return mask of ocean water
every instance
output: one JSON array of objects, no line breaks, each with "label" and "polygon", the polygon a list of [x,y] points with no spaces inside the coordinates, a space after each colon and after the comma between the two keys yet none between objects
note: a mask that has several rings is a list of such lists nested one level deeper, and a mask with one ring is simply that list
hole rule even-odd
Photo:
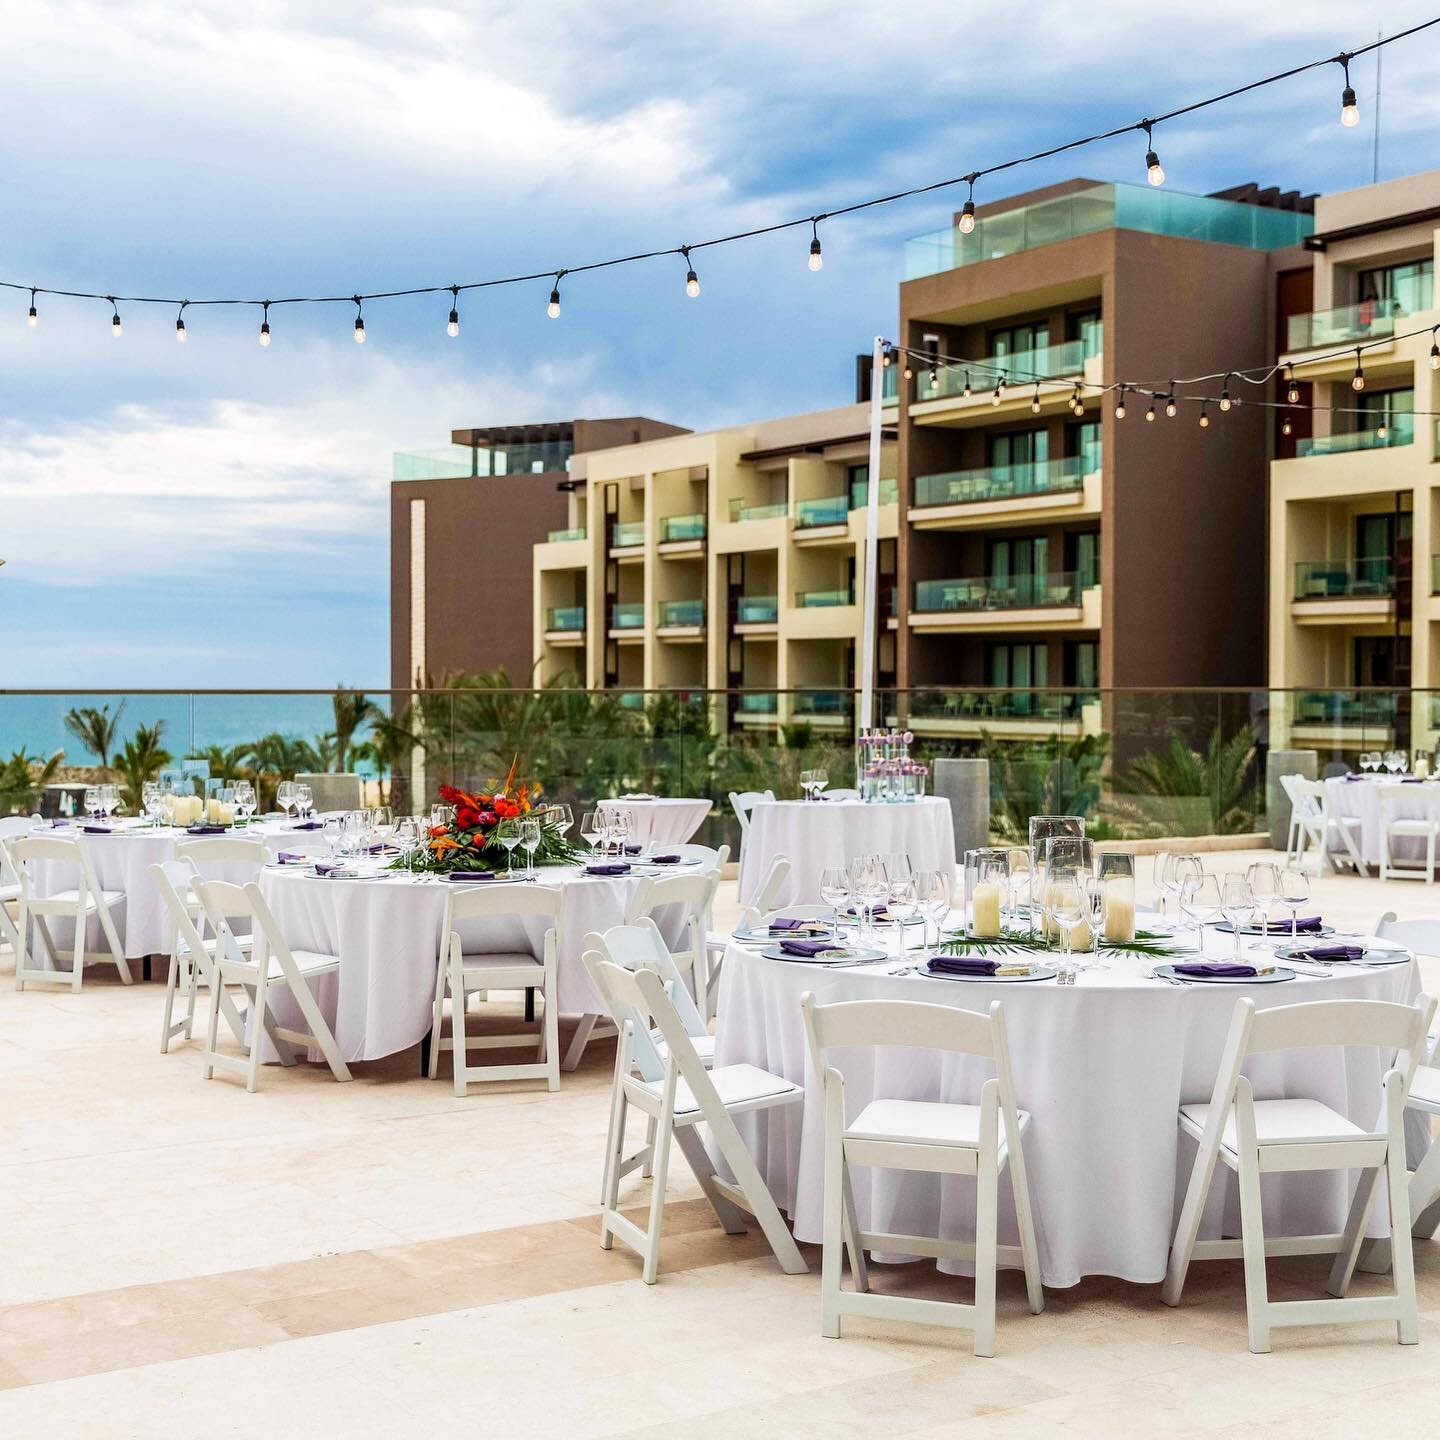
[{"label": "ocean water", "polygon": [[[0,692],[0,760],[16,751],[48,758],[57,748],[66,751],[66,764],[91,764],[99,762],[65,727],[63,716],[71,708],[108,705],[113,713],[123,701],[117,733],[121,744],[142,724],[163,723],[162,744],[177,757],[213,745],[229,748],[277,732],[289,738],[311,740],[333,728],[333,713],[329,694],[285,695],[238,694],[232,695],[177,693],[120,695],[109,693],[26,694]],[[388,711],[389,695],[377,694],[372,697]]]}]

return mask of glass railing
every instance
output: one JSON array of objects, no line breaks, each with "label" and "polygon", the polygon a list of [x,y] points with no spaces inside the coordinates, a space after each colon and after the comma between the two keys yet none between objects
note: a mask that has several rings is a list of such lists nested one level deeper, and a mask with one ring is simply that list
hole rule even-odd
[{"label": "glass railing", "polygon": [[[894,478],[882,478],[879,485],[878,504],[883,505],[898,503],[898,480]],[[868,504],[868,481],[852,481],[850,489],[850,509],[856,510],[865,508]]]},{"label": "glass railing", "polygon": [[1006,256],[1115,227],[1267,251],[1295,244],[1314,231],[1313,216],[1139,185],[1098,184],[1055,198],[998,212],[989,212],[981,205],[973,232],[965,235],[954,224],[905,242],[905,274],[911,279]]},{"label": "glass railing", "polygon": [[760,623],[772,623],[778,621],[778,596],[741,596],[737,602],[736,617],[737,623],[747,624]]},{"label": "glass railing", "polygon": [[736,711],[745,714],[775,716],[778,708],[778,696],[773,692],[744,692],[737,697]]},{"label": "glass railing", "polygon": [[732,522],[778,518],[788,516],[788,505],[784,502],[751,503],[740,499],[732,499],[729,508],[729,517]]},{"label": "glass railing", "polygon": [[1395,592],[1396,578],[1393,558],[1386,557],[1352,560],[1323,560],[1296,562],[1294,598],[1300,600],[1331,598],[1392,596]]},{"label": "glass railing", "polygon": [[1392,725],[1398,713],[1397,696],[1392,692],[1331,691],[1295,692],[1292,696],[1292,720],[1298,725],[1329,724],[1351,727],[1365,725]]},{"label": "glass railing", "polygon": [[561,631],[570,632],[583,631],[585,627],[585,606],[570,606],[568,607],[553,607],[547,611],[547,629],[551,631]]},{"label": "glass railing", "polygon": [[816,690],[795,693],[792,700],[791,714],[798,716],[842,716],[849,713],[853,707],[853,694],[848,690]]},{"label": "glass railing", "polygon": [[853,605],[855,601],[854,590],[844,589],[836,590],[809,590],[796,592],[796,607],[801,608],[823,608]]},{"label": "glass railing", "polygon": [[548,533],[548,541],[554,543],[577,541],[584,541],[587,537],[587,530],[583,527],[552,531]]},{"label": "glass railing", "polygon": [[1297,444],[1297,456],[1301,458],[1340,454],[1410,445],[1415,439],[1414,416],[1407,411],[1391,416],[1385,426],[1323,436],[1301,438]]},{"label": "glass railing", "polygon": [[1084,706],[1099,699],[1095,691],[1062,691],[1021,689],[969,691],[937,690],[912,692],[910,715],[914,720],[979,721],[997,719],[1044,720],[1054,721],[1075,718]]},{"label": "glass railing", "polygon": [[919,507],[948,505],[1013,499],[1028,496],[1074,492],[1083,488],[1084,476],[1101,468],[1101,458],[1096,446],[1096,453],[1083,457],[1068,457],[1057,460],[1004,466],[995,466],[918,476],[915,482],[915,505]]},{"label": "glass railing", "polygon": [[1393,336],[1397,327],[1397,322],[1418,309],[1429,309],[1432,303],[1428,279],[1424,285],[1413,287],[1416,292],[1410,304],[1397,300],[1363,302],[1321,311],[1307,312],[1290,316],[1287,323],[1287,350],[1297,351],[1331,345],[1373,341]]},{"label": "glass railing", "polygon": [[610,543],[613,548],[626,548],[644,545],[645,538],[644,521],[637,522],[617,522],[612,525]]},{"label": "glass railing", "polygon": [[922,366],[914,375],[914,399],[916,403],[965,394],[968,385],[972,395],[991,397],[1002,372],[1011,391],[1039,379],[1055,378],[1062,379],[1079,375],[1083,369],[1085,357],[1084,342],[1076,340],[1000,356],[992,356],[977,361],[970,367],[951,365],[938,368],[934,373]]},{"label": "glass railing", "polygon": [[570,470],[573,442],[563,441],[486,446],[451,445],[423,451],[394,453],[392,475],[398,481],[552,473]]},{"label": "glass railing", "polygon": [[1019,574],[1002,579],[988,578],[925,580],[915,582],[915,608],[916,613],[960,612],[1079,605],[1082,587],[1081,578],[1076,572],[1050,575]]},{"label": "glass railing", "polygon": [[705,603],[702,599],[659,601],[657,608],[658,625],[662,628],[689,627],[703,626],[705,619]]},{"label": "glass railing", "polygon": [[688,515],[667,517],[662,522],[662,542],[692,541],[703,540],[706,534],[706,517],[702,512]]},{"label": "glass railing", "polygon": [[645,622],[645,608],[643,602],[625,602],[613,604],[611,614],[611,629],[643,629]]},{"label": "glass railing", "polygon": [[898,403],[898,365],[893,365],[882,368],[882,403],[887,404]]},{"label": "glass railing", "polygon": [[850,506],[847,495],[797,501],[795,508],[795,528],[800,529],[842,525],[847,523]]}]

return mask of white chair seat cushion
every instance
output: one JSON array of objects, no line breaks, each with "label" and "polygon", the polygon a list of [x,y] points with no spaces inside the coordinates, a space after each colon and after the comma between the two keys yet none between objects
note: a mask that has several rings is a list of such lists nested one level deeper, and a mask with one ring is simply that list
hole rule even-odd
[{"label": "white chair seat cushion", "polygon": [[[691,1036],[692,1047],[706,1069],[713,1068],[715,1036],[708,1034]],[[651,1036],[662,1062],[668,1054],[668,1047],[658,1030],[652,1030]]]},{"label": "white chair seat cushion", "polygon": [[1435,826],[1435,822],[1421,819],[1398,819],[1390,822],[1386,828],[1388,833],[1392,834],[1423,837],[1427,836]]},{"label": "white chair seat cushion", "polygon": [[0,885],[0,901],[6,901],[19,898],[20,888],[18,885]]},{"label": "white chair seat cushion", "polygon": [[[299,949],[291,952],[297,968],[302,975],[308,976],[339,969],[339,956]],[[271,956],[269,968],[269,978],[273,980],[282,977],[278,958]]]},{"label": "white chair seat cushion", "polygon": [[[1254,1102],[1256,1137],[1261,1144],[1287,1141],[1314,1141],[1328,1139],[1350,1139],[1368,1133],[1320,1101],[1301,1099],[1258,1100]],[[1182,1105],[1180,1113],[1202,1132],[1207,1121],[1210,1108],[1208,1103]],[[1222,1136],[1222,1147],[1234,1153],[1236,1149],[1236,1116],[1232,1105]]]},{"label": "white chair seat cushion", "polygon": [[[93,911],[96,907],[97,892],[101,902],[108,908],[123,901],[126,897],[123,891],[104,890],[99,892],[90,891],[87,895],[87,911]],[[44,904],[67,904],[74,907],[78,902],[78,891],[74,888],[53,893],[36,899],[43,899]]]},{"label": "white chair seat cushion", "polygon": [[528,952],[495,952],[462,955],[462,974],[467,975],[482,975],[504,970],[535,970],[538,984],[543,980],[544,963]]},{"label": "white chair seat cushion", "polygon": [[1415,1071],[1410,1093],[1411,1102],[1425,1108],[1433,1109],[1435,1113],[1440,1113],[1440,1070],[1432,1066],[1419,1066]]},{"label": "white chair seat cushion", "polygon": [[[741,1063],[710,1070],[710,1078],[722,1105],[728,1108],[772,1097],[804,1095],[801,1088],[782,1078],[752,1065]],[[681,1115],[698,1112],[699,1106],[688,1084],[682,1078],[677,1085],[674,1113]],[[663,1092],[663,1081],[644,1082],[644,1087],[658,1100]]]},{"label": "white chair seat cushion", "polygon": [[[974,1148],[979,1145],[981,1107],[967,1104],[886,1099],[878,1099],[866,1105],[844,1132],[847,1139]],[[1028,1123],[1028,1112],[1019,1111],[1021,1127]]]}]

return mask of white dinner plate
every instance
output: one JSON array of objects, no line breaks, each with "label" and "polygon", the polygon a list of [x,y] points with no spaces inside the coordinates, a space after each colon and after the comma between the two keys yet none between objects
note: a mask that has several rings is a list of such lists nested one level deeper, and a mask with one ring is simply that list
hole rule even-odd
[{"label": "white dinner plate", "polygon": [[[858,922],[860,915],[853,906],[841,910],[839,913],[849,921]],[[917,925],[926,923],[923,916],[918,914],[904,918],[901,923],[905,925]],[[878,915],[873,922],[877,925],[889,925],[894,924],[897,917],[889,915]]]},{"label": "white dinner plate", "polygon": [[813,957],[791,954],[783,950],[778,943],[761,950],[763,956],[780,961],[824,965],[850,965],[879,962],[891,958],[884,950],[865,947],[842,946]]},{"label": "white dinner plate", "polygon": [[1389,947],[1376,947],[1362,943],[1362,954],[1356,959],[1317,959],[1305,953],[1307,948],[1303,943],[1299,946],[1286,945],[1276,949],[1275,953],[1276,959],[1340,966],[1350,965],[1379,966],[1406,963],[1410,958],[1409,952]]},{"label": "white dinner plate", "polygon": [[835,931],[828,926],[820,930],[797,932],[780,932],[772,931],[767,927],[747,927],[741,926],[734,931],[732,938],[743,943],[769,943],[791,938],[812,939],[838,939]]},{"label": "white dinner plate", "polygon": [[[1245,936],[1275,940],[1289,940],[1291,932],[1287,924],[1284,929],[1265,929],[1251,922],[1240,927],[1240,933]],[[1336,933],[1335,927],[1322,924],[1318,929],[1302,930],[1298,933],[1302,939],[1314,940],[1332,936]],[[1234,928],[1229,921],[1224,920],[1214,923],[1213,929],[1227,934],[1234,933]]]},{"label": "white dinner plate", "polygon": [[1201,984],[1242,985],[1277,983],[1294,979],[1296,972],[1287,968],[1278,966],[1266,973],[1249,976],[1201,976],[1177,974],[1173,963],[1154,966],[1154,972],[1157,976],[1187,984]]},{"label": "white dinner plate", "polygon": [[[977,983],[1024,983],[1055,978],[1058,973],[1054,967],[1041,964],[1030,964],[1025,974],[965,974],[931,971],[926,963],[918,968],[917,973],[929,978]],[[1019,962],[1002,962],[1002,964]]]}]

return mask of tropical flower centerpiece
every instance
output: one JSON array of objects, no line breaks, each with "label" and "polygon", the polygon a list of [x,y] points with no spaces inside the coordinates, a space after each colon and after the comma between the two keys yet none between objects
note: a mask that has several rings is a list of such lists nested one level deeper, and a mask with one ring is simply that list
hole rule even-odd
[{"label": "tropical flower centerpiece", "polygon": [[533,857],[536,865],[579,864],[580,851],[570,844],[555,816],[535,804],[539,791],[524,782],[516,788],[514,764],[504,783],[490,791],[470,793],[451,786],[439,786],[439,798],[454,811],[453,819],[444,825],[429,826],[420,848],[411,859],[394,862],[396,867],[440,873],[456,871],[502,870],[525,863],[526,853],[522,848],[509,853],[496,836],[502,823],[533,817],[540,823],[540,844]]}]

